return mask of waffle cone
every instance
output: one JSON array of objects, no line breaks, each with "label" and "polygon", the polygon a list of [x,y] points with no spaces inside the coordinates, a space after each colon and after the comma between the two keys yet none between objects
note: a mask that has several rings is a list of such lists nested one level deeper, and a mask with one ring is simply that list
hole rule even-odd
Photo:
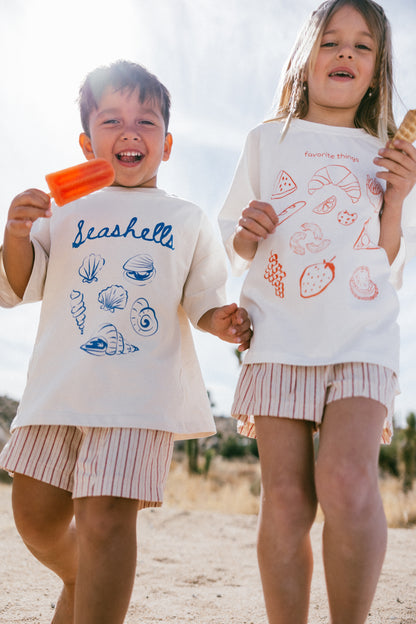
[{"label": "waffle cone", "polygon": [[402,122],[395,135],[393,140],[397,139],[401,139],[413,143],[416,139],[416,109],[412,109],[407,112]]}]

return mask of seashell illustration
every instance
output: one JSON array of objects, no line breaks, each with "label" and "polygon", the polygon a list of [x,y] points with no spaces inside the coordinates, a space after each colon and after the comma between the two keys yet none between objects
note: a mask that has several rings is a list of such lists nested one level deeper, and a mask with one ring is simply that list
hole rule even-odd
[{"label": "seashell illustration", "polygon": [[93,337],[87,342],[81,346],[81,349],[94,356],[127,354],[128,353],[140,350],[135,346],[127,343],[126,344],[122,335],[113,324],[106,324],[98,331],[97,335]]},{"label": "seashell illustration", "polygon": [[156,270],[153,263],[152,257],[146,254],[139,254],[126,261],[123,267],[125,277],[133,281],[139,285],[143,285],[152,281],[156,273]]},{"label": "seashell illustration", "polygon": [[91,283],[94,281],[98,281],[97,274],[103,267],[105,263],[105,259],[101,255],[97,255],[93,253],[85,257],[81,266],[78,271],[79,274],[82,278],[83,282]]},{"label": "seashell illustration", "polygon": [[74,317],[81,334],[83,334],[85,325],[86,313],[85,315],[86,309],[83,295],[80,291],[72,290],[70,294],[71,311],[71,315]]},{"label": "seashell illustration", "polygon": [[114,313],[115,309],[123,310],[126,306],[128,298],[128,294],[125,288],[119,285],[113,285],[101,291],[98,296],[98,300],[101,304],[100,308],[107,311]]},{"label": "seashell illustration", "polygon": [[143,336],[150,336],[154,334],[158,331],[158,321],[154,309],[150,307],[148,301],[144,298],[138,298],[133,304],[131,309],[130,318],[133,329],[139,334]]}]

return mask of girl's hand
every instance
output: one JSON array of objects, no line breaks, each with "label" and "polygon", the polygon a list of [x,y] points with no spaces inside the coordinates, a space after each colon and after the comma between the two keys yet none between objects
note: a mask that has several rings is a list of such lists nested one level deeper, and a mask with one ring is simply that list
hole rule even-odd
[{"label": "girl's hand", "polygon": [[395,140],[393,145],[389,141],[385,147],[379,151],[379,156],[374,159],[374,163],[388,170],[377,173],[377,177],[386,181],[386,190],[384,194],[384,203],[383,210],[390,209],[397,210],[401,210],[402,205],[405,198],[412,189],[416,182],[416,150],[414,146],[407,141],[399,140]]},{"label": "girl's hand", "polygon": [[273,233],[278,223],[278,218],[271,204],[264,202],[253,200],[249,204],[243,211],[239,220],[234,239],[234,248],[239,255],[247,260],[251,260],[254,256],[259,242],[265,239],[269,234]]},{"label": "girl's hand", "polygon": [[30,189],[18,195],[14,198],[10,206],[6,226],[6,235],[18,238],[28,238],[34,221],[40,218],[51,216],[50,203],[51,201],[49,195],[38,189]]}]

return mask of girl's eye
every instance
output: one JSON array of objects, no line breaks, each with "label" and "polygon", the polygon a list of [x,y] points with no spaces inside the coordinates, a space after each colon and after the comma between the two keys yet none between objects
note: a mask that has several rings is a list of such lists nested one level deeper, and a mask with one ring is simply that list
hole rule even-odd
[{"label": "girl's eye", "polygon": [[334,42],[324,42],[323,44],[322,42],[322,47],[332,47],[336,46],[336,43]]},{"label": "girl's eye", "polygon": [[364,44],[357,44],[356,48],[357,47],[359,49],[370,51],[371,51],[371,48],[368,46]]}]

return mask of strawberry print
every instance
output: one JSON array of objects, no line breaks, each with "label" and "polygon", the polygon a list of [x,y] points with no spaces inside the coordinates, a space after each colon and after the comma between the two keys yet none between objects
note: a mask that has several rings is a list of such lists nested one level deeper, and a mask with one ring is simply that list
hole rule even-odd
[{"label": "strawberry print", "polygon": [[335,278],[335,265],[331,262],[335,259],[333,258],[329,261],[323,260],[323,262],[310,265],[305,268],[300,278],[300,295],[304,298],[308,298],[316,296],[323,292]]},{"label": "strawberry print", "polygon": [[283,269],[281,264],[278,258],[278,254],[271,252],[269,258],[269,262],[266,269],[264,274],[264,278],[272,284],[275,288],[275,295],[281,298],[284,298],[284,278],[286,277],[286,273]]}]

